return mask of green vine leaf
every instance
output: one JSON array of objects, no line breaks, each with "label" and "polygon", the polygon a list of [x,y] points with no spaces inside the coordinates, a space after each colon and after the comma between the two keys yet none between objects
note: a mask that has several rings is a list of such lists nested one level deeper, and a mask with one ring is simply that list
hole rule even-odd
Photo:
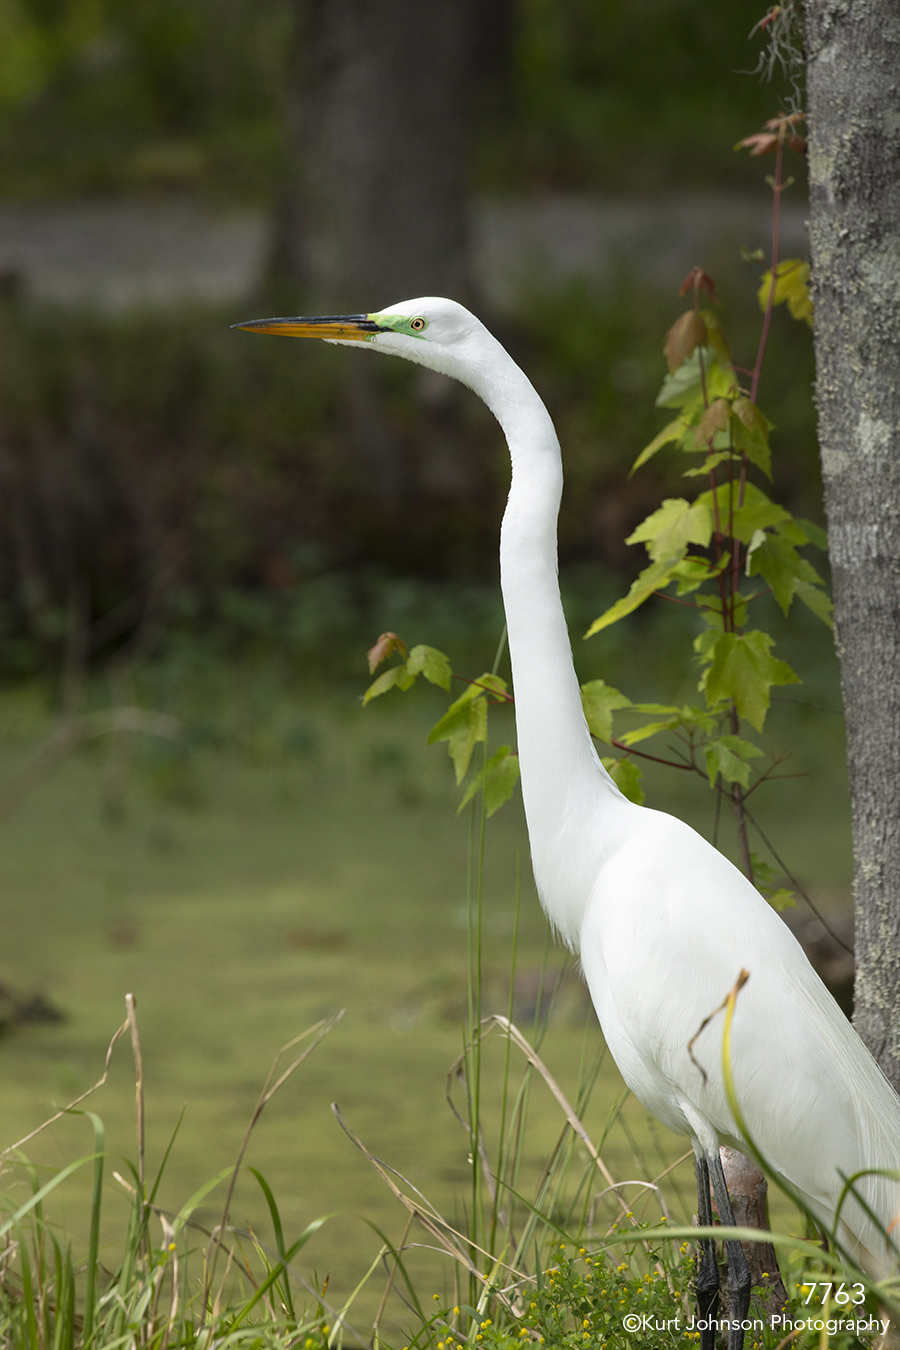
[{"label": "green vine leaf", "polygon": [[715,353],[710,347],[698,348],[672,373],[666,376],[655,404],[660,407],[683,408],[686,414],[703,405],[703,386],[700,361],[702,357],[707,399],[726,397],[737,389],[733,372],[719,365],[715,358]]},{"label": "green vine leaf", "polygon": [[779,888],[768,893],[764,893],[765,897],[770,905],[778,912],[782,912],[787,909],[796,908],[797,904],[796,894],[788,888]]},{"label": "green vine leaf", "polygon": [[629,476],[646,463],[664,446],[671,441],[680,440],[689,426],[683,418],[679,417],[662,429],[641,452],[634,462],[630,471]]},{"label": "green vine leaf", "polygon": [[796,896],[792,890],[785,888],[776,888],[774,884],[778,875],[771,865],[752,851],[750,856],[754,878],[757,888],[767,901],[778,911],[796,907]]},{"label": "green vine leaf", "polygon": [[407,656],[407,647],[395,633],[386,633],[381,635],[368,654],[369,667],[371,672],[395,650],[404,657],[404,663],[386,670],[369,686],[362,698],[363,706],[395,687],[403,691],[412,687],[418,675],[422,675],[430,682],[449,692],[452,671],[448,657],[438,650],[424,645],[417,645]]},{"label": "green vine leaf", "polygon": [[703,748],[710,788],[715,788],[717,776],[720,775],[725,782],[738,782],[744,789],[748,788],[751,769],[748,760],[763,756],[763,751],[752,743],[733,735],[725,735],[707,743]]},{"label": "green vine leaf", "polygon": [[729,425],[730,409],[728,402],[723,398],[717,398],[705,409],[695,430],[695,440],[698,449],[705,449],[711,445],[716,434],[727,431]]},{"label": "green vine leaf", "polygon": [[490,818],[512,795],[520,776],[518,755],[508,746],[501,745],[493,756],[487,760],[483,768],[470,782],[457,810],[458,815],[476,793],[483,788],[486,817]]},{"label": "green vine leaf", "polygon": [[692,309],[682,314],[670,328],[664,341],[664,350],[670,374],[679,368],[698,346],[703,348],[709,339],[706,324],[698,311]]},{"label": "green vine leaf", "polygon": [[708,454],[702,465],[683,471],[682,476],[691,477],[709,477],[711,471],[721,463],[731,459],[733,452],[728,450]]},{"label": "green vine leaf", "polygon": [[642,522],[624,542],[630,544],[645,542],[651,561],[657,562],[683,555],[689,543],[694,543],[707,548],[712,535],[713,523],[708,504],[701,501],[690,503],[684,499],[665,499],[660,507]]},{"label": "green vine leaf", "polygon": [[717,576],[730,565],[730,560],[724,555],[715,563],[703,556],[689,555],[682,559],[673,570],[673,579],[677,580],[677,595],[680,597],[695,591],[707,581]]},{"label": "green vine leaf", "polygon": [[487,698],[478,690],[473,696],[468,689],[463,696],[452,704],[446,713],[432,728],[428,738],[429,745],[447,740],[449,754],[454,766],[457,786],[461,783],[469,767],[472,753],[477,743],[486,741],[487,729]]},{"label": "green vine leaf", "polygon": [[613,687],[607,684],[601,678],[581,685],[582,704],[587,725],[593,736],[602,741],[609,742],[612,737],[612,728],[613,712],[619,709],[631,707],[631,700]]},{"label": "green vine leaf", "polygon": [[584,636],[587,638],[613,624],[639,607],[656,591],[668,584],[676,567],[687,550],[683,549],[681,553],[671,558],[655,562],[645,569],[632,584],[629,592],[594,621]]},{"label": "green vine leaf", "polygon": [[701,316],[706,325],[708,334],[708,345],[712,350],[719,365],[723,367],[731,366],[731,355],[729,346],[722,329],[718,316],[712,310],[701,310]]},{"label": "green vine leaf", "polygon": [[[808,287],[810,271],[809,263],[802,259],[787,259],[778,263],[773,304],[778,305],[786,302],[791,316],[812,326],[813,306]],[[758,293],[759,304],[764,313],[767,308],[771,289],[772,275],[771,269],[764,274]]]},{"label": "green vine leaf", "polygon": [[495,701],[503,701],[508,688],[506,681],[492,673],[485,673],[472,682],[431,729],[428,739],[428,745],[447,740],[449,753],[454,766],[458,786],[468,770],[474,748],[477,743],[486,741],[487,729],[488,697]]},{"label": "green vine leaf", "polygon": [[410,653],[406,663],[406,671],[413,676],[422,674],[426,680],[450,693],[452,670],[448,657],[437,649],[423,645],[417,645]]},{"label": "green vine leaf", "polygon": [[769,431],[773,428],[759,408],[749,399],[741,395],[733,401],[732,429],[735,448],[751,462],[758,467],[771,479],[771,453],[769,443]]},{"label": "green vine leaf", "polygon": [[[697,597],[696,603],[704,620],[711,628],[720,632],[725,631],[726,626],[723,614],[723,602],[720,594],[712,593],[703,593]],[[733,591],[728,602],[729,626],[741,630],[747,623],[749,609],[747,597],[739,591]]]},{"label": "green vine leaf", "polygon": [[775,503],[751,482],[745,483],[743,504],[738,506],[739,485],[735,482],[725,482],[717,487],[714,494],[712,490],[702,493],[695,504],[705,504],[715,521],[717,508],[719,525],[722,534],[731,536],[746,544],[750,543],[756,531],[791,521],[790,513]]},{"label": "green vine leaf", "polygon": [[798,599],[803,603],[829,628],[833,628],[833,604],[829,596],[819,586],[811,584],[803,579],[795,582],[795,593]]},{"label": "green vine leaf", "polygon": [[715,728],[718,715],[689,705],[681,707],[656,704],[635,704],[632,709],[637,712],[654,715],[662,715],[665,720],[653,722],[625,733],[619,738],[622,743],[630,747],[662,731],[683,730],[708,734]]},{"label": "green vine leaf", "polygon": [[732,700],[739,715],[761,732],[770,703],[770,686],[801,682],[799,678],[787,663],[770,655],[775,640],[761,629],[742,634],[731,632],[719,633],[706,658],[712,661],[700,684],[710,705],[725,698]]},{"label": "green vine leaf", "polygon": [[797,518],[794,523],[806,535],[806,540],[819,550],[828,553],[828,540],[826,531],[813,521]]},{"label": "green vine leaf", "polygon": [[405,664],[393,667],[379,675],[365,692],[362,699],[363,707],[375,698],[379,697],[395,687],[405,691],[414,684],[415,676],[408,675]]},{"label": "green vine leaf", "polygon": [[618,789],[628,800],[640,806],[644,804],[645,796],[640,786],[642,775],[641,769],[628,758],[617,759],[612,756],[601,760],[602,765],[607,771]]},{"label": "green vine leaf", "polygon": [[[787,615],[799,582],[813,589],[823,584],[821,578],[809,562],[800,556],[789,539],[781,535],[764,533],[763,540],[748,552],[746,564],[746,575],[751,576],[758,574],[762,575],[783,612]],[[830,606],[827,596],[821,590],[818,595]],[[751,546],[757,541],[756,533],[751,541]]]}]

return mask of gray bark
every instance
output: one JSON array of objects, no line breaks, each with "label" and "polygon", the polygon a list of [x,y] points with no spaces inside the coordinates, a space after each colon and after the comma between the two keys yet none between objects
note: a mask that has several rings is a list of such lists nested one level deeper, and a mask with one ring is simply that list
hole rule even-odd
[{"label": "gray bark", "polygon": [[815,310],[816,391],[835,606],[836,630],[846,716],[855,862],[857,972],[854,1023],[893,1085],[900,1090],[900,100],[900,12],[895,0],[807,0],[805,8],[809,129],[811,255]]}]

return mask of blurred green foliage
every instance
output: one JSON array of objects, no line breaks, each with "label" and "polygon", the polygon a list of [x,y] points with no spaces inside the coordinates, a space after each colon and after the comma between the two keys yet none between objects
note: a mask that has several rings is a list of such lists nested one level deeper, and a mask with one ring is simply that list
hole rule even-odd
[{"label": "blurred green foliage", "polygon": [[737,72],[754,70],[762,41],[750,33],[769,7],[760,0],[733,0],[726,5],[694,0],[517,0],[515,34],[507,100],[480,129],[479,162],[482,185],[507,189],[592,187],[611,192],[708,185],[712,182],[748,185],[754,174],[730,152],[735,140],[776,112],[777,96],[772,87]]},{"label": "blurred green foliage", "polygon": [[291,10],[284,0],[7,0],[0,8],[0,191],[9,195],[46,195],[152,187],[175,188],[221,185],[234,196],[267,196],[277,179],[281,141],[281,96],[291,29]]},{"label": "blurred green foliage", "polygon": [[[372,362],[386,387],[390,421],[403,455],[405,490],[400,500],[379,500],[342,426],[341,405],[345,364],[361,357],[314,344],[262,341],[228,329],[226,317],[213,313],[123,316],[114,320],[8,304],[0,310],[0,416],[5,440],[7,513],[0,522],[0,551],[7,561],[0,622],[7,662],[22,670],[57,659],[65,640],[73,574],[88,587],[95,619],[137,595],[131,628],[142,610],[140,595],[166,572],[167,612],[192,622],[212,617],[231,633],[311,624],[326,643],[330,626],[346,630],[347,607],[362,618],[372,596],[401,576],[417,575],[440,584],[494,584],[498,530],[508,484],[508,460],[499,429],[477,399],[462,396],[460,452],[467,476],[466,491],[449,497],[429,485],[428,431],[414,370],[402,362]],[[642,290],[625,277],[615,294],[591,293],[583,285],[526,297],[517,318],[497,325],[498,334],[532,378],[555,418],[563,448],[567,481],[560,524],[561,559],[568,567],[600,563],[600,576],[637,572],[643,551],[622,541],[661,497],[683,492],[678,462],[661,456],[634,478],[627,471],[661,419],[653,404],[663,371],[662,336],[679,309],[678,298]],[[808,331],[781,312],[776,314],[762,383],[776,431],[779,499],[799,515],[820,519],[821,502],[811,400],[812,354]],[[755,268],[739,265],[719,281],[738,363],[751,362],[759,326]]]},{"label": "blurred green foliage", "polygon": [[[4,0],[0,14],[0,194],[21,196],[163,188],[197,188],[239,199],[272,200],[284,179],[286,91],[305,10],[300,0]],[[593,187],[618,191],[722,181],[747,183],[750,172],[729,153],[731,144],[777,110],[772,88],[734,73],[755,67],[760,41],[746,39],[766,8],[759,0],[733,0],[728,6],[696,0],[513,0],[505,7],[474,8],[474,37],[490,50],[486,59],[474,52],[473,181],[482,190]]]}]

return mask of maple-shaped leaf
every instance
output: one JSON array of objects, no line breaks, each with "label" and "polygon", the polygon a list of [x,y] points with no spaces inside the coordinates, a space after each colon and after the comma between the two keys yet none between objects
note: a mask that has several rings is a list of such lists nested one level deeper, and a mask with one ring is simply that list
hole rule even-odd
[{"label": "maple-shaped leaf", "polygon": [[486,740],[487,730],[487,700],[483,692],[466,690],[464,694],[450,706],[447,713],[431,728],[427,743],[432,744],[442,741],[448,741],[448,751],[454,766],[457,785],[461,782],[468,769],[475,745]]},{"label": "maple-shaped leaf", "polygon": [[[696,605],[706,623],[714,630],[721,632],[728,628],[740,629],[747,623],[748,609],[748,598],[739,591],[733,591],[728,597],[723,607],[722,593],[706,592],[697,597]],[[729,622],[726,626],[723,615],[727,613],[729,617]]]},{"label": "maple-shaped leaf", "polygon": [[719,485],[716,490],[703,493],[696,501],[707,506],[722,535],[734,538],[749,545],[755,532],[791,520],[790,513],[772,501],[758,488],[749,481],[743,485],[743,505],[738,505],[740,498],[740,488],[738,482],[726,482]]},{"label": "maple-shaped leaf", "polygon": [[662,714],[664,720],[658,720],[624,733],[619,739],[624,744],[630,747],[664,731],[683,730],[708,734],[715,724],[715,719],[706,711],[690,706],[671,706],[652,704],[634,704],[633,711],[651,714]]},{"label": "maple-shaped leaf", "polygon": [[423,645],[417,645],[410,653],[406,663],[406,671],[414,676],[421,674],[431,683],[449,692],[451,685],[452,671],[448,657],[437,649]]},{"label": "maple-shaped leaf", "polygon": [[587,638],[616,622],[639,607],[657,590],[661,589],[670,582],[675,565],[684,556],[685,548],[679,556],[653,563],[640,574],[633,583],[627,595],[619,600],[594,621],[584,636]]},{"label": "maple-shaped leaf", "polygon": [[702,465],[683,471],[682,476],[691,477],[709,477],[712,470],[716,468],[720,463],[731,460],[733,453],[730,449],[708,454]]},{"label": "maple-shaped leaf", "polygon": [[703,547],[708,546],[712,534],[713,524],[708,505],[701,501],[690,503],[684,499],[665,499],[660,507],[642,522],[624,542],[630,544],[645,542],[651,561],[657,562],[683,555],[688,544],[695,543]]},{"label": "maple-shaped leaf", "polygon": [[769,445],[769,432],[772,428],[768,421],[756,404],[741,394],[733,401],[732,410],[734,415],[733,426],[734,447],[771,478],[771,455]]},{"label": "maple-shaped leaf", "polygon": [[643,805],[646,797],[640,786],[642,771],[628,758],[617,759],[612,757],[602,758],[601,762],[619,791],[630,801],[639,806]]},{"label": "maple-shaped leaf", "polygon": [[825,591],[805,580],[798,580],[795,584],[795,593],[798,599],[808,607],[829,628],[833,627],[833,603]]},{"label": "maple-shaped leaf", "polygon": [[708,704],[727,699],[732,700],[739,715],[761,732],[770,703],[770,689],[772,685],[782,685],[801,682],[788,663],[770,655],[775,640],[764,631],[754,630],[746,633],[725,632],[718,634],[711,651],[712,661],[703,681]]},{"label": "maple-shaped leaf", "polygon": [[759,574],[763,576],[782,611],[787,615],[799,581],[812,586],[822,585],[822,580],[809,562],[798,554],[790,539],[782,535],[763,533],[762,541],[754,534],[747,557],[746,572],[748,576]]},{"label": "maple-shaped leaf", "polygon": [[393,667],[379,675],[365,692],[362,699],[363,706],[395,687],[404,691],[410,688],[415,680],[415,676],[409,674],[405,664]]},{"label": "maple-shaped leaf", "polygon": [[807,519],[798,518],[793,522],[805,536],[804,540],[794,541],[799,543],[808,542],[818,549],[827,553],[828,549],[828,540],[826,531],[819,525]]},{"label": "maple-shaped leaf", "polygon": [[396,633],[389,631],[381,634],[367,654],[369,672],[373,673],[377,668],[393,651],[397,651],[405,661],[408,653],[406,645]]},{"label": "maple-shaped leaf", "polygon": [[696,591],[702,584],[727,570],[731,561],[726,557],[715,563],[703,556],[690,555],[681,560],[673,570],[672,576],[677,582],[676,594],[680,597]]},{"label": "maple-shaped leaf", "polygon": [[601,679],[585,683],[581,687],[581,697],[585,718],[592,735],[605,742],[610,742],[612,735],[612,717],[614,710],[631,707],[631,700]]},{"label": "maple-shaped leaf", "polygon": [[486,672],[481,675],[472,684],[464,697],[477,697],[479,693],[485,693],[489,695],[492,701],[499,702],[511,701],[508,694],[508,683],[502,678],[492,673]]},{"label": "maple-shaped leaf", "polygon": [[683,418],[679,417],[662,429],[641,452],[632,466],[629,476],[651,459],[663,446],[672,441],[681,439],[687,428],[687,424]]},{"label": "maple-shaped leaf", "polygon": [[713,438],[717,433],[726,431],[729,425],[730,411],[730,404],[724,398],[715,398],[705,410],[695,430],[695,438],[698,448],[705,448],[712,443]]},{"label": "maple-shaped leaf", "polygon": [[661,732],[671,730],[680,724],[676,713],[675,717],[648,723],[624,733],[619,739],[623,745],[631,747]]},{"label": "maple-shaped leaf", "polygon": [[718,317],[713,311],[704,308],[700,313],[706,325],[708,334],[708,343],[719,363],[724,366],[729,366],[731,362],[731,356],[729,346]]},{"label": "maple-shaped leaf", "polygon": [[748,148],[751,156],[760,156],[777,150],[779,136],[770,132],[757,132],[737,142],[733,149]]},{"label": "maple-shaped leaf", "polygon": [[719,303],[714,280],[699,265],[695,265],[683,280],[679,288],[679,295],[683,297],[692,289],[703,291],[715,304]]},{"label": "maple-shaped leaf", "polygon": [[[696,349],[675,372],[667,375],[655,402],[658,407],[684,408],[685,415],[689,415],[703,404],[704,388],[708,400],[737,393],[737,385],[733,371],[720,365],[711,347]],[[703,363],[703,375],[701,375],[701,358]]]},{"label": "maple-shaped leaf", "polygon": [[518,756],[509,746],[501,745],[496,752],[485,764],[483,768],[470,782],[457,810],[458,815],[476,793],[483,788],[486,817],[490,818],[511,796],[520,777],[520,772]]},{"label": "maple-shaped leaf", "polygon": [[698,347],[706,346],[708,336],[706,324],[697,310],[689,310],[682,314],[671,327],[666,336],[663,349],[671,375],[694,351]]},{"label": "maple-shaped leaf", "polygon": [[724,782],[737,782],[746,789],[749,785],[750,769],[749,759],[763,756],[763,751],[753,744],[737,736],[725,735],[708,742],[703,747],[710,787],[715,788],[717,776],[721,775]]},{"label": "maple-shaped leaf", "polygon": [[[802,259],[787,259],[779,263],[776,271],[773,304],[787,303],[788,309],[793,318],[812,324],[813,305],[809,292],[809,284],[810,268],[809,263]],[[772,270],[764,274],[758,293],[759,304],[764,313],[767,308],[772,287]]]}]

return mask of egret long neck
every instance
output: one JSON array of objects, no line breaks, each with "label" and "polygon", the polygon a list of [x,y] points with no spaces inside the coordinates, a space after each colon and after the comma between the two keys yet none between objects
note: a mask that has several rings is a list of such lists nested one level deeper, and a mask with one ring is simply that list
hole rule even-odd
[{"label": "egret long neck", "polygon": [[522,785],[535,876],[544,908],[567,941],[576,945],[582,917],[603,858],[613,844],[625,802],[599,762],[585,721],[558,584],[557,520],[562,488],[562,468],[558,439],[546,408],[523,372],[508,358],[503,380],[483,394],[504,429],[512,462],[512,483],[502,526],[500,551],[501,583],[508,628]]}]

